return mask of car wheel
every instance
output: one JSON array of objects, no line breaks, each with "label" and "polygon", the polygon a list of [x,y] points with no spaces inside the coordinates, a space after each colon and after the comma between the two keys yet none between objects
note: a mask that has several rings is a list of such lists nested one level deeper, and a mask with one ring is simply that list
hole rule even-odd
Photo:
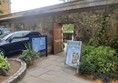
[{"label": "car wheel", "polygon": [[0,47],[0,54],[5,55],[5,53],[4,49],[1,49]]}]

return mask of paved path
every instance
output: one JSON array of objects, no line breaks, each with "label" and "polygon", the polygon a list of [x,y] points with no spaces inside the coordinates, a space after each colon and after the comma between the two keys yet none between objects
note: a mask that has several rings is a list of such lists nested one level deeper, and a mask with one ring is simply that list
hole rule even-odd
[{"label": "paved path", "polygon": [[26,75],[24,77],[19,83],[92,83],[92,81],[87,80],[80,78],[79,79],[76,75],[75,77],[76,71],[76,69],[70,67],[64,64],[65,58],[65,53],[63,52],[61,53],[60,53],[56,55],[50,55],[47,57],[43,57],[39,59],[37,59],[35,65],[29,68],[28,69]]}]

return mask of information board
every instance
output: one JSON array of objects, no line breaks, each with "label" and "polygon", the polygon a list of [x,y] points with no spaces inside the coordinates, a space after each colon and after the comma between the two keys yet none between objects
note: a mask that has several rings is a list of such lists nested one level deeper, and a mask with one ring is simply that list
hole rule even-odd
[{"label": "information board", "polygon": [[79,65],[81,54],[81,50],[82,42],[80,41],[68,41],[67,44],[67,51],[66,55],[67,53],[66,58],[66,64],[73,67],[77,67],[78,63]]},{"label": "information board", "polygon": [[46,57],[47,55],[47,36],[37,36],[35,37],[30,37],[31,44],[32,48],[33,51],[37,53],[39,52],[46,51]]}]

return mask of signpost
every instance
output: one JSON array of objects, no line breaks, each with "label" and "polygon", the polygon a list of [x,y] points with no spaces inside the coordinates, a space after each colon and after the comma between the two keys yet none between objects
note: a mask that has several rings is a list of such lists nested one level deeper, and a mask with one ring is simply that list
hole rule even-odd
[{"label": "signpost", "polygon": [[46,51],[46,57],[48,55],[47,44],[47,36],[43,36],[45,35],[41,36],[38,36],[30,37],[31,45],[33,51],[37,53],[39,53],[45,51]]},{"label": "signpost", "polygon": [[81,54],[81,50],[82,42],[80,41],[70,41],[68,42],[67,43],[67,51],[66,60],[66,64],[73,67],[77,67],[78,63],[79,65]]}]

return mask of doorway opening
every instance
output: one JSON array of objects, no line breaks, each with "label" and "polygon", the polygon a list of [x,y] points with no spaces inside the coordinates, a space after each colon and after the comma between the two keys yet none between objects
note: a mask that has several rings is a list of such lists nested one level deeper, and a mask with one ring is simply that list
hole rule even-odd
[{"label": "doorway opening", "polygon": [[55,54],[63,51],[64,49],[63,45],[64,47],[64,43],[67,43],[65,42],[72,40],[70,41],[74,40],[74,24],[66,24],[58,23],[54,23],[53,26],[53,54]]},{"label": "doorway opening", "polygon": [[74,24],[63,24],[63,28],[62,26],[63,30],[63,42],[66,43],[66,42],[71,40],[72,42],[74,39]]}]

